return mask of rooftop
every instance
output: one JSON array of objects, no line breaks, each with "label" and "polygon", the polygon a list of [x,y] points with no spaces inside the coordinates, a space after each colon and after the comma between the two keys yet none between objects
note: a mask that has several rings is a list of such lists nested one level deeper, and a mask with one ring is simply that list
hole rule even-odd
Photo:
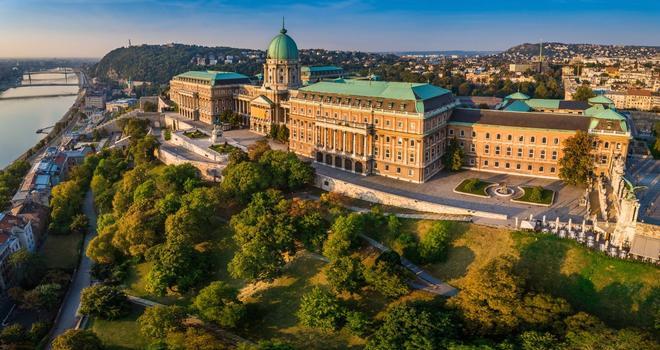
[{"label": "rooftop", "polygon": [[427,83],[416,83],[394,82],[377,81],[346,79],[337,79],[332,81],[323,81],[301,88],[300,91],[305,92],[327,93],[388,99],[399,100],[421,101],[451,93],[450,91]]},{"label": "rooftop", "polygon": [[343,70],[343,68],[335,66],[304,66],[300,68],[302,72],[323,72],[334,71]]},{"label": "rooftop", "polygon": [[533,112],[519,112],[491,110],[455,108],[449,121],[455,123],[495,125],[505,127],[515,127],[528,128],[549,129],[571,131],[581,130],[586,131],[589,129],[591,119],[580,116],[565,114],[556,114]]},{"label": "rooftop", "polygon": [[234,72],[216,71],[208,70],[206,71],[189,71],[175,76],[174,78],[187,78],[201,80],[208,82],[211,85],[218,85],[237,82],[248,82],[249,78],[242,74]]}]

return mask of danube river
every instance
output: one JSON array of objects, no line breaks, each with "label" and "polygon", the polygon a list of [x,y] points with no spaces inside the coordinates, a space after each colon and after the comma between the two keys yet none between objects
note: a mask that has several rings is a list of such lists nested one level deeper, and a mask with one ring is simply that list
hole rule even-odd
[{"label": "danube river", "polygon": [[36,134],[36,130],[42,128],[53,125],[58,122],[76,100],[77,95],[50,97],[41,97],[14,99],[2,99],[8,97],[25,97],[74,93],[78,91],[78,86],[36,86],[30,87],[23,86],[9,89],[0,94],[0,170],[6,166],[34,145],[46,135]]}]

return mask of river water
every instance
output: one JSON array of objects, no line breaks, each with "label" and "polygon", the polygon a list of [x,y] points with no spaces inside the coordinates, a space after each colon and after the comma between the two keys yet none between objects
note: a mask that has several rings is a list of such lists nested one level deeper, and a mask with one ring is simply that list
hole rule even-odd
[{"label": "river water", "polygon": [[[36,134],[36,130],[42,128],[53,125],[63,116],[76,100],[77,95],[50,97],[35,97],[20,99],[1,99],[5,97],[22,97],[64,94],[78,92],[78,86],[22,86],[15,88],[11,88],[0,94],[0,169],[5,167],[43,138],[46,134]],[[56,75],[44,74],[32,75],[32,83],[40,83],[64,80]],[[75,76],[69,76],[67,82],[76,82]],[[28,78],[24,77],[24,84]]]}]

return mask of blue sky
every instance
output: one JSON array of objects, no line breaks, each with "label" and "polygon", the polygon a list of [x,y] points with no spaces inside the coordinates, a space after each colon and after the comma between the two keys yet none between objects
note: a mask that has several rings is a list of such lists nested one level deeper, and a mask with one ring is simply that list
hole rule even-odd
[{"label": "blue sky", "polygon": [[300,48],[318,48],[375,51],[431,50],[501,50],[523,42],[556,41],[576,43],[631,44],[660,45],[660,0],[623,0],[619,1],[599,0],[451,1],[325,0],[291,1],[159,0],[0,0],[0,57],[99,57],[111,49],[126,45],[130,38],[133,44],[178,42],[182,43],[253,48],[264,48],[280,28],[282,15],[286,17],[287,29]]}]

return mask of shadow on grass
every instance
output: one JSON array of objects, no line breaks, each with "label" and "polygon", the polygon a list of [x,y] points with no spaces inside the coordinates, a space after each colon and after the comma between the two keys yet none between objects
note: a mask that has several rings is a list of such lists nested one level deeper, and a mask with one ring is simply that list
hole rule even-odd
[{"label": "shadow on grass", "polygon": [[[523,276],[527,284],[527,289],[543,292],[566,299],[572,306],[575,311],[584,311],[595,315],[609,325],[618,328],[629,326],[636,326],[644,328],[652,328],[655,321],[655,315],[660,307],[660,289],[656,287],[652,288],[646,297],[641,296],[642,291],[647,285],[640,281],[616,281],[610,283],[598,290],[589,276],[596,273],[603,274],[609,273],[604,265],[639,264],[635,262],[617,260],[605,256],[598,252],[584,251],[579,253],[586,254],[587,258],[583,259],[585,266],[581,266],[581,273],[573,273],[566,275],[561,273],[568,252],[576,243],[563,240],[553,236],[540,236],[534,241],[521,247],[520,259],[516,267],[516,272]],[[604,271],[594,271],[598,269],[605,269]],[[576,249],[587,249],[581,246]]]}]

